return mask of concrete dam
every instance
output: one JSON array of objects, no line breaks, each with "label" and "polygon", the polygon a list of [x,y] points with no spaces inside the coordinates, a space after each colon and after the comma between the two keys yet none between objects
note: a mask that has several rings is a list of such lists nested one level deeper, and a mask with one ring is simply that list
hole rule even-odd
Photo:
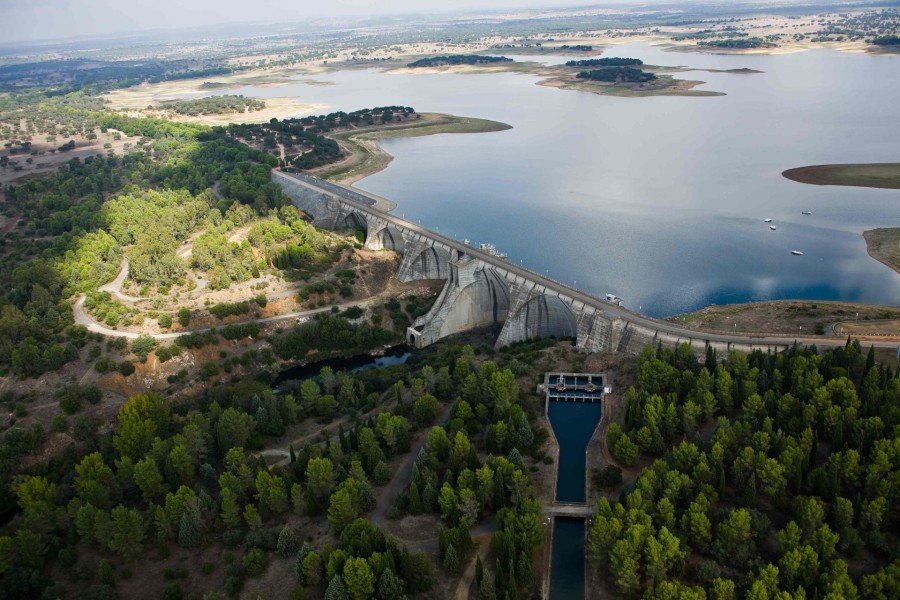
[{"label": "concrete dam", "polygon": [[423,348],[443,338],[478,327],[503,325],[495,345],[500,347],[521,341],[552,336],[575,338],[577,348],[587,352],[638,352],[648,343],[670,345],[689,343],[699,354],[711,345],[719,354],[732,349],[774,351],[786,349],[794,343],[843,344],[845,340],[809,339],[780,336],[714,334],[683,329],[674,324],[649,318],[510,262],[490,250],[474,248],[463,242],[447,237],[389,213],[395,206],[392,202],[365,192],[309,176],[272,171],[272,176],[295,205],[313,218],[314,226],[332,229],[359,228],[366,232],[365,247],[374,250],[386,249],[401,253],[402,259],[396,277],[403,282],[418,280],[446,280],[444,286],[430,311],[417,319],[406,335],[409,345]]}]

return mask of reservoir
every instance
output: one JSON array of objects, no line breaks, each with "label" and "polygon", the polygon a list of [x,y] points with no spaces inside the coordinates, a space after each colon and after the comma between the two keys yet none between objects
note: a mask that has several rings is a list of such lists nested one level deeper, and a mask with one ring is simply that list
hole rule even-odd
[{"label": "reservoir", "polygon": [[[601,402],[590,403],[558,401],[549,401],[548,416],[559,446],[556,500],[567,502],[584,502],[586,481],[586,448],[601,417]],[[585,519],[555,517],[553,531],[550,589],[550,600],[584,600],[585,555]]]},{"label": "reservoir", "polygon": [[[387,140],[381,145],[396,158],[387,169],[354,184],[398,203],[397,214],[459,239],[493,243],[512,260],[598,295],[613,293],[623,298],[626,307],[654,316],[666,316],[714,304],[789,298],[895,303],[900,297],[900,275],[867,256],[862,231],[900,223],[900,196],[896,190],[804,185],[782,178],[781,170],[811,164],[895,161],[900,119],[896,119],[896,81],[900,80],[900,57],[818,50],[778,55],[720,55],[672,52],[641,42],[606,47],[604,56],[638,57],[648,64],[690,67],[675,77],[707,82],[697,89],[723,92],[723,96],[623,98],[538,86],[538,76],[522,74],[383,73],[379,68],[318,73],[312,86],[310,76],[296,76],[297,84],[229,89],[220,92],[260,97],[295,97],[304,102],[327,106],[317,112],[400,104],[426,111],[492,119],[513,125],[512,130],[486,134],[445,135]],[[762,73],[738,74],[720,71],[751,68]],[[566,58],[543,56],[540,62],[562,62]],[[764,219],[771,218],[778,231],[770,230]]]}]

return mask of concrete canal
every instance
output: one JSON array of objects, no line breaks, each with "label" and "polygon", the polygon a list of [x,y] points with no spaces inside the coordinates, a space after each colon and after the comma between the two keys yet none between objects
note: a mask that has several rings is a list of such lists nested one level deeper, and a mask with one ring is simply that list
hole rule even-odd
[{"label": "concrete canal", "polygon": [[[597,386],[584,386],[581,380],[576,381],[568,376],[561,377],[551,374],[547,381],[547,413],[559,446],[556,501],[568,503],[584,503],[586,499],[586,448],[601,418],[602,381],[593,381]],[[583,600],[585,593],[585,520],[581,518],[554,516],[549,596],[551,600]],[[564,386],[554,385],[564,381]]]}]

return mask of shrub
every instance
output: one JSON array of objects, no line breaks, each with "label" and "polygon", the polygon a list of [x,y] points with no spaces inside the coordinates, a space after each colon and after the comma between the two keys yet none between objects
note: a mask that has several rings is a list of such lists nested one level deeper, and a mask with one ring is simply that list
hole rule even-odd
[{"label": "shrub", "polygon": [[621,468],[615,465],[609,465],[601,470],[596,470],[594,473],[594,481],[597,486],[602,489],[614,488],[620,486],[623,481]]},{"label": "shrub", "polygon": [[343,311],[342,316],[348,319],[356,319],[362,316],[363,312],[362,308],[357,306],[353,306],[355,307],[350,307]]},{"label": "shrub", "polygon": [[265,552],[258,548],[252,548],[243,559],[242,563],[247,575],[252,577],[256,577],[262,574],[266,569],[268,562]]},{"label": "shrub", "polygon": [[138,357],[141,362],[145,362],[149,354],[154,348],[156,345],[156,341],[151,335],[143,334],[132,342],[131,347],[133,353]]},{"label": "shrub", "polygon": [[171,314],[163,314],[158,317],[157,321],[160,327],[168,329],[172,326],[173,320]]},{"label": "shrub", "polygon": [[81,405],[80,399],[75,394],[66,394],[61,397],[59,402],[60,406],[65,413],[69,415],[73,415],[80,409]]},{"label": "shrub", "polygon": [[65,416],[61,415],[56,415],[53,419],[51,425],[52,430],[56,432],[65,432],[68,428],[68,422]]},{"label": "shrub", "polygon": [[179,323],[182,327],[186,327],[190,323],[191,315],[191,311],[186,308],[180,308],[177,314],[177,318]]},{"label": "shrub", "polygon": [[219,373],[219,368],[217,364],[213,362],[207,362],[202,365],[201,370],[201,376],[207,379],[216,375]]},{"label": "shrub", "polygon": [[127,360],[121,362],[118,366],[118,370],[123,376],[127,377],[135,372],[135,367],[133,363]]}]

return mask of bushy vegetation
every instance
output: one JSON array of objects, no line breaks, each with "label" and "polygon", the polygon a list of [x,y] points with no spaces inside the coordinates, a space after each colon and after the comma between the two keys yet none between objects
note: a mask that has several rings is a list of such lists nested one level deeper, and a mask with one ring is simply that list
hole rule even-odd
[{"label": "bushy vegetation", "polygon": [[591,59],[567,61],[565,66],[576,67],[609,67],[624,66],[643,65],[643,60],[634,58],[628,58],[608,57],[610,58]]},{"label": "bushy vegetation", "polygon": [[720,40],[715,40],[699,41],[698,45],[707,47],[733,49],[744,49],[768,47],[775,45],[757,37],[750,37],[748,38],[732,38]]},{"label": "bushy vegetation", "polygon": [[588,535],[587,552],[592,563],[609,574],[623,597],[670,598],[879,598],[893,597],[900,589],[896,508],[900,491],[900,456],[896,429],[900,421],[900,380],[888,369],[876,366],[872,351],[867,356],[856,342],[829,352],[795,348],[783,354],[732,354],[720,365],[711,351],[701,365],[686,345],[675,351],[646,349],[640,359],[640,387],[627,392],[625,428],[610,424],[608,442],[616,459],[629,466],[645,455],[655,457],[620,502],[602,500]]},{"label": "bushy vegetation", "polygon": [[387,344],[399,341],[396,333],[374,326],[366,324],[353,325],[342,316],[320,313],[309,323],[298,325],[285,332],[271,336],[269,340],[276,354],[283,359],[297,359],[306,358],[310,352],[326,353],[339,352],[350,355],[371,350]]},{"label": "bushy vegetation", "polygon": [[469,65],[496,64],[506,62],[512,62],[511,58],[500,56],[472,55],[447,55],[420,59],[408,64],[408,68],[418,68],[444,66]]},{"label": "bushy vegetation", "polygon": [[[76,577],[88,554],[109,563],[150,559],[151,552],[165,559],[174,544],[187,549],[222,543],[229,553],[242,552],[241,560],[227,559],[226,594],[239,594],[246,579],[260,576],[275,556],[294,559],[296,582],[315,596],[334,597],[335,590],[345,590],[349,597],[391,599],[427,591],[432,586],[428,559],[413,554],[361,517],[374,507],[373,485],[383,485],[391,479],[390,460],[409,451],[411,435],[438,417],[434,407],[423,411],[421,399],[436,394],[445,402],[460,392],[475,368],[471,347],[434,358],[438,371],[429,365],[403,379],[404,365],[388,374],[366,373],[356,376],[323,368],[318,377],[301,381],[288,393],[276,396],[263,383],[247,382],[210,388],[199,400],[176,411],[161,397],[151,393],[132,397],[121,408],[112,434],[101,433],[87,421],[77,421],[76,435],[85,437],[86,445],[40,473],[5,480],[4,493],[11,493],[22,512],[8,535],[0,536],[4,598],[39,596],[51,581],[38,575],[51,564],[65,574],[67,590],[87,590],[96,576]],[[536,544],[542,534],[539,506],[520,495],[526,492],[514,460],[496,459],[478,472],[497,469],[497,483],[490,486],[490,506],[500,497],[508,507],[498,512],[498,524],[510,536],[497,551],[517,550],[524,534]],[[271,467],[245,450],[259,447],[267,437],[283,435],[288,425],[313,416],[328,420],[341,413],[357,415],[393,398],[395,405],[338,430],[321,444],[310,442],[291,450],[288,464]],[[325,517],[340,543],[318,547],[302,540],[301,532],[279,525],[288,513]],[[34,450],[45,434],[36,430],[7,432],[2,448],[5,461]],[[504,373],[484,365],[478,373],[497,372],[492,390],[505,389],[493,404],[498,407],[516,394]],[[95,389],[72,387],[65,395],[95,402]],[[96,575],[102,585],[110,585],[117,573],[108,564]],[[172,582],[186,579],[187,569],[166,570],[165,578]],[[504,492],[506,479],[519,487]],[[469,510],[468,494],[464,494],[462,508]],[[50,595],[61,595],[61,587],[53,587]],[[442,547],[451,534],[441,533]],[[449,542],[444,553],[452,558]]]},{"label": "bushy vegetation", "polygon": [[579,72],[576,78],[597,81],[616,83],[643,83],[653,81],[658,77],[654,74],[645,72],[639,69],[631,67],[624,66],[622,67],[611,67]]},{"label": "bushy vegetation", "polygon": [[265,108],[265,101],[253,98],[247,98],[242,95],[223,95],[208,97],[169,101],[156,107],[163,110],[169,110],[182,115],[197,116],[203,114],[223,114],[253,112]]},{"label": "bushy vegetation", "polygon": [[[215,227],[236,215],[267,215],[271,211],[274,218],[285,217],[296,232],[293,240],[318,243],[318,238],[306,228],[295,209],[277,212],[289,203],[276,184],[269,181],[268,172],[278,159],[236,142],[205,127],[98,112],[89,104],[69,110],[98,125],[148,139],[148,152],[133,152],[121,157],[74,159],[50,176],[28,180],[5,191],[8,199],[29,223],[25,232],[36,237],[53,236],[49,241],[2,263],[0,274],[0,364],[10,367],[21,378],[57,368],[77,356],[81,329],[73,328],[71,308],[66,299],[79,292],[89,292],[113,278],[119,269],[123,254],[129,258],[131,279],[140,284],[163,289],[181,279],[185,264],[175,253],[179,243],[199,226]],[[86,303],[100,319],[113,326],[136,316],[106,294],[90,294]],[[255,265],[236,259],[217,263],[211,269],[219,285],[253,274]],[[270,245],[272,264],[287,246]],[[207,190],[219,180],[223,201]]]},{"label": "bushy vegetation", "polygon": [[[494,572],[482,574],[492,580],[486,585],[505,592],[506,597],[518,597],[518,589],[529,587],[534,580],[531,565],[536,551],[544,541],[540,504],[533,500],[523,456],[536,455],[548,432],[534,430],[519,401],[519,392],[515,376],[510,369],[499,370],[490,360],[475,366],[470,355],[464,352],[455,362],[451,380],[450,370],[430,371],[419,380],[413,380],[412,397],[416,416],[422,423],[431,420],[436,402],[432,394],[444,396],[450,388],[459,397],[448,425],[432,429],[425,447],[416,460],[409,488],[401,501],[401,509],[413,514],[435,512],[442,516],[445,526],[441,533],[439,554],[446,571],[457,573],[474,547],[468,530],[483,518],[495,514],[499,531],[491,542],[494,558]],[[489,456],[485,461],[479,460],[475,447],[487,449]]]},{"label": "bushy vegetation", "polygon": [[872,39],[872,44],[882,46],[891,46],[900,45],[900,36],[894,35],[886,35],[884,36],[879,36]]},{"label": "bushy vegetation", "polygon": [[266,123],[254,124],[232,124],[227,127],[228,133],[248,144],[273,153],[281,159],[283,166],[290,166],[302,170],[311,169],[341,160],[345,156],[336,141],[324,135],[332,131],[364,126],[387,125],[398,120],[418,119],[418,115],[412,107],[396,106],[383,106],[349,112],[340,111],[327,114],[280,120],[273,119]]}]

